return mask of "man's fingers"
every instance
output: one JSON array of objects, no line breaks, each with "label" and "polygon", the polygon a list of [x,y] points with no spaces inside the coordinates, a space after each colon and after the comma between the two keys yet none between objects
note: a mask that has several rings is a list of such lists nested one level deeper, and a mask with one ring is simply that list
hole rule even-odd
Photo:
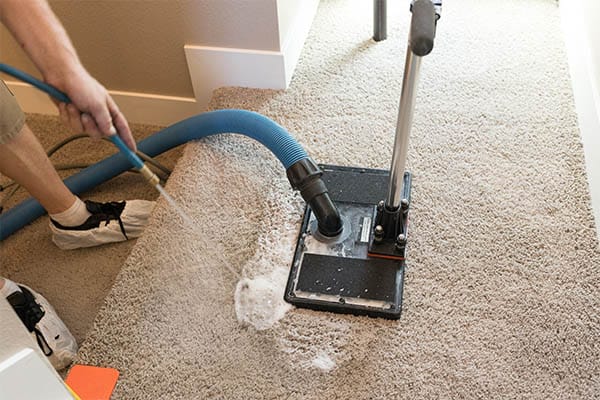
[{"label": "man's fingers", "polygon": [[67,109],[67,104],[65,103],[59,103],[59,106],[58,104],[60,118],[64,125],[70,127],[69,117]]},{"label": "man's fingers", "polygon": [[107,106],[108,102],[108,98],[103,101],[98,101],[91,105],[90,111],[99,129],[103,134],[107,136],[111,135],[111,127],[113,126],[112,119]]},{"label": "man's fingers", "polygon": [[127,121],[112,98],[109,97],[108,104],[113,123],[116,127],[119,135],[123,140],[126,145],[133,151],[137,151],[137,147],[134,139],[131,132]]},{"label": "man's fingers", "polygon": [[94,120],[89,114],[85,113],[84,112],[81,116],[81,121],[85,131],[89,136],[95,139],[99,139],[103,136],[99,130],[97,125]]},{"label": "man's fingers", "polygon": [[73,87],[69,90],[65,91],[70,97],[73,102],[67,105],[63,104],[59,104],[59,110],[64,122],[75,130],[86,133],[92,138],[97,139],[117,134],[121,137],[126,145],[133,150],[136,151],[136,145],[131,134],[127,121],[120,111],[118,107],[105,88],[92,78],[86,74],[80,81],[73,81]]},{"label": "man's fingers", "polygon": [[67,107],[67,111],[69,119],[70,124],[72,128],[75,132],[80,133],[84,132],[85,130],[81,122],[81,114],[79,110],[72,104],[68,104]]}]

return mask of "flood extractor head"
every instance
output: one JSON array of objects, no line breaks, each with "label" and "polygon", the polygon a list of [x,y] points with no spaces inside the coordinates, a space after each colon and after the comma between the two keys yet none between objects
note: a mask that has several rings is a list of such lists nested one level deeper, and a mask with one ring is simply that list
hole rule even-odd
[{"label": "flood extractor head", "polygon": [[[405,169],[409,135],[416,96],[416,88],[421,59],[432,50],[436,24],[441,12],[441,1],[414,0],[411,5],[412,17],[398,117],[395,142],[390,170],[381,170],[324,165],[321,169],[313,169],[309,176],[319,177],[319,183],[328,190],[328,200],[334,203],[328,209],[336,206],[339,211],[335,224],[326,223],[321,203],[308,201],[297,243],[285,293],[285,300],[299,307],[336,312],[358,314],[395,319],[400,318],[408,232],[408,216],[410,205],[411,176]],[[287,172],[294,187],[294,175]],[[321,190],[315,182],[314,190],[317,194]]]},{"label": "flood extractor head", "polygon": [[[397,257],[378,257],[369,254],[370,245],[374,240],[374,228],[380,200],[385,196],[389,175],[388,171],[324,165],[322,169],[322,179],[330,197],[341,214],[342,229],[338,235],[326,236],[320,230],[316,215],[308,203],[304,216],[285,293],[285,300],[297,306],[319,310],[396,319],[400,317],[404,271],[404,247]],[[407,205],[410,200],[410,175],[406,173],[404,198]],[[402,226],[406,233],[407,213],[403,212]]]}]

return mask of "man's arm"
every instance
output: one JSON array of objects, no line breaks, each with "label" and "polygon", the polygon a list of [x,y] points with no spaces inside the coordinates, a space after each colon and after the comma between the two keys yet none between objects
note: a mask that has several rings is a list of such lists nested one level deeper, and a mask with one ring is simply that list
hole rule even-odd
[{"label": "man's arm", "polygon": [[95,138],[114,134],[116,130],[130,148],[135,149],[135,143],[126,120],[104,87],[91,77],[82,65],[72,44],[65,30],[45,0],[0,0],[0,20],[10,31],[40,71],[45,81],[63,91],[70,97],[72,104],[58,104],[62,120],[77,131],[84,132]]},{"label": "man's arm", "polygon": [[63,82],[67,74],[77,69],[80,64],[77,54],[66,32],[46,2],[37,0],[0,0],[0,20],[10,31],[43,75],[44,80],[51,84],[58,84]]}]

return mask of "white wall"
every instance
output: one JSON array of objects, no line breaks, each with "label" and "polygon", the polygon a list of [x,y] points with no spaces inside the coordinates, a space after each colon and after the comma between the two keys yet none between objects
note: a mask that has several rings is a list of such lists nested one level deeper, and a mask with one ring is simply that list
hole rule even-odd
[{"label": "white wall", "polygon": [[319,3],[319,0],[277,0],[277,9],[280,51],[284,54],[286,81],[286,87],[289,85],[303,46],[305,40],[308,35],[312,22],[316,14]]},{"label": "white wall", "polygon": [[[573,90],[585,155],[588,180],[596,223],[596,227],[600,229],[600,0],[560,0],[562,22],[569,59]],[[600,231],[598,233],[600,239]]]},{"label": "white wall", "polygon": [[[191,45],[275,51],[279,50],[278,25],[276,0],[229,0],[145,1],[133,0],[117,1],[95,0],[78,1],[68,0],[50,0],[50,5],[65,27],[82,61],[92,74],[110,89],[119,91],[147,93],[170,96],[193,97],[194,93],[189,78],[183,45]],[[24,69],[31,73],[37,73],[18,43],[0,27],[0,53],[4,62]]]},{"label": "white wall", "polygon": [[216,88],[226,86],[237,86],[270,89],[284,89],[288,87],[319,4],[319,0],[278,0],[272,3],[276,28],[272,37],[277,43],[275,50],[239,48],[227,46],[200,46],[186,45],[185,50],[192,83],[195,95],[199,105],[204,106],[209,99],[211,91]]},{"label": "white wall", "polygon": [[[589,52],[588,57],[588,67],[593,78],[592,83],[594,86],[596,94],[600,93],[600,1],[596,0],[570,0],[575,2],[579,1],[582,10],[583,26],[587,40],[587,48]],[[596,102],[600,99],[596,98]]]},{"label": "white wall", "polygon": [[279,36],[279,51],[283,48],[289,36],[293,29],[295,16],[301,11],[303,6],[306,7],[303,1],[293,0],[277,0],[277,12]]}]

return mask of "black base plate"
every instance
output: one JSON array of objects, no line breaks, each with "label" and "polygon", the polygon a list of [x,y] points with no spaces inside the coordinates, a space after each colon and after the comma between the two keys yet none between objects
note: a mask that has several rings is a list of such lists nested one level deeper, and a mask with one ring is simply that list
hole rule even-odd
[{"label": "black base plate", "polygon": [[[344,221],[344,230],[339,238],[331,241],[319,236],[314,218],[309,207],[306,208],[285,293],[285,300],[295,306],[317,310],[396,319],[400,319],[405,261],[368,257],[369,238],[373,227],[373,208],[386,197],[389,178],[389,171],[359,168],[319,165],[324,172],[322,178]],[[410,181],[408,173],[405,173],[405,181]]]}]

